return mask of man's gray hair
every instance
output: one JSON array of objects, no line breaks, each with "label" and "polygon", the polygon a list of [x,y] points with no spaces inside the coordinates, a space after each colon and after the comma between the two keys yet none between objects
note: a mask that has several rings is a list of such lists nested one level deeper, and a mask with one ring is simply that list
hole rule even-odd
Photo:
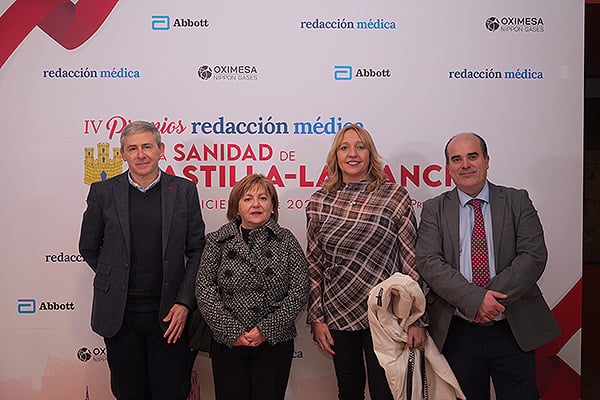
[{"label": "man's gray hair", "polygon": [[126,136],[134,133],[151,132],[153,135],[158,146],[160,147],[161,143],[162,143],[161,134],[154,124],[146,121],[133,121],[126,126],[123,130],[121,134],[120,139],[121,149],[125,148],[124,147],[124,141]]}]

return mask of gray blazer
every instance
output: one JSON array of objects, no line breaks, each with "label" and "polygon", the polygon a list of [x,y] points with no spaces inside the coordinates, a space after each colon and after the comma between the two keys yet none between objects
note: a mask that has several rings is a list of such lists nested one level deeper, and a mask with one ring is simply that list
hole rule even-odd
[{"label": "gray blazer", "polygon": [[[95,273],[91,325],[94,331],[104,337],[112,337],[117,333],[122,324],[126,303],[129,278],[129,267],[131,250],[130,241],[129,212],[129,182],[126,172],[108,180],[91,184],[87,200],[87,207],[83,216],[79,246],[80,253]],[[159,311],[160,324],[165,331],[168,325],[161,321],[175,303],[183,304],[191,310],[196,308],[194,289],[195,278],[205,241],[204,234],[204,225],[201,214],[197,189],[194,182],[162,172],[161,178],[163,283]]]},{"label": "gray blazer", "polygon": [[483,288],[467,281],[460,272],[459,255],[459,203],[457,189],[451,190],[425,202],[423,207],[416,246],[417,270],[431,290],[427,296],[427,308],[430,318],[429,331],[438,348],[442,351],[455,308],[471,320],[475,318],[478,308],[488,289],[504,293],[509,297],[501,302],[506,308],[504,313],[519,346],[525,351],[534,349],[551,340],[559,334],[560,330],[536,283],[546,267],[547,254],[542,227],[536,211],[526,191],[489,184],[496,276]]}]

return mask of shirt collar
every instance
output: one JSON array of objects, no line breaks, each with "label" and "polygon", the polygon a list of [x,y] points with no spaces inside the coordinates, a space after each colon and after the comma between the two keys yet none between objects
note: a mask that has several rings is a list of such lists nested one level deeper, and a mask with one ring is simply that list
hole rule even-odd
[{"label": "shirt collar", "polygon": [[127,175],[128,177],[129,183],[135,188],[144,193],[149,190],[153,187],[160,181],[162,172],[159,168],[159,173],[156,179],[152,182],[145,188],[133,181],[132,176],[131,178],[131,173],[129,170]]},{"label": "shirt collar", "polygon": [[462,207],[465,207],[468,202],[472,199],[474,198],[482,200],[484,202],[489,204],[489,186],[487,181],[486,179],[484,186],[480,192],[477,196],[473,197],[463,192],[459,189],[457,188],[458,193],[459,201]]}]

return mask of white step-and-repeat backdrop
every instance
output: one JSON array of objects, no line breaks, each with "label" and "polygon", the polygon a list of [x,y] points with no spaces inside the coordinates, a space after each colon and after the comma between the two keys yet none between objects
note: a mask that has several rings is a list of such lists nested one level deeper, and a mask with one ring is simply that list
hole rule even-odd
[{"label": "white step-and-repeat backdrop", "polygon": [[[563,330],[561,337],[537,351],[542,399],[579,399],[582,205],[583,2],[565,0],[425,2],[335,0],[226,2],[81,0],[1,0],[0,5],[0,188],[0,256],[0,309],[4,320],[0,329],[0,399],[111,399],[104,343],[89,327],[93,274],[78,254],[77,243],[89,183],[126,170],[118,154],[119,134],[129,120],[145,119],[158,124],[167,148],[161,168],[197,182],[208,232],[225,223],[226,198],[233,183],[251,171],[264,173],[274,181],[281,199],[281,225],[291,228],[305,246],[305,202],[323,179],[325,157],[335,132],[346,123],[359,122],[371,132],[385,160],[388,176],[409,189],[417,216],[423,201],[452,187],[443,158],[443,144],[455,133],[474,130],[488,140],[490,155],[489,179],[495,183],[528,189],[543,222],[550,258],[540,285]],[[336,398],[332,361],[313,344],[302,313],[297,322],[299,330],[287,398],[292,400]],[[198,356],[191,399],[213,399],[209,358]]]}]

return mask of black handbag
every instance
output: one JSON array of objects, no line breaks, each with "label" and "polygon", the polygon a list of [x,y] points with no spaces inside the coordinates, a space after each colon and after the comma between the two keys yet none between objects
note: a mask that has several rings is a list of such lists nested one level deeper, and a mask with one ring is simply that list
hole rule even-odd
[{"label": "black handbag", "polygon": [[197,308],[189,317],[188,336],[188,347],[193,350],[209,353],[212,339],[212,331]]}]

